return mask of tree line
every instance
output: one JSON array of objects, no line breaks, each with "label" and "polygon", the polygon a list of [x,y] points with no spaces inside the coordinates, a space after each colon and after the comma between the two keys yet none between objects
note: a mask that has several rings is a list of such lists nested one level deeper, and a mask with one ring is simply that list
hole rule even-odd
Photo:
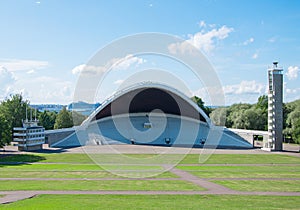
[{"label": "tree line", "polygon": [[[0,147],[7,145],[12,141],[13,137],[13,127],[22,127],[22,120],[26,120],[26,110],[29,116],[31,112],[36,112],[30,106],[28,100],[24,100],[22,94],[16,94],[10,96],[0,103]],[[47,111],[41,112],[37,111],[37,116],[36,116],[39,121],[39,125],[43,126],[46,130],[53,129],[67,128],[73,126],[80,125],[86,118],[85,116],[77,112],[71,112],[66,110],[66,106],[59,112],[53,112]]]},{"label": "tree line", "polygon": [[[255,130],[267,130],[268,102],[268,97],[265,95],[259,97],[257,103],[253,104],[248,104],[244,103],[234,104],[230,106],[213,109],[206,106],[200,97],[194,96],[192,99],[211,119],[214,124],[228,127],[229,128],[233,128]],[[0,148],[8,144],[12,141],[13,127],[22,127],[22,120],[26,120],[26,109],[29,114],[31,108],[28,100],[24,100],[21,94],[14,94],[0,103]],[[39,121],[39,125],[43,126],[46,130],[53,129],[67,128],[76,125],[80,125],[86,117],[78,112],[68,112],[65,106],[59,113],[47,111],[41,112],[37,111],[37,117]],[[284,121],[283,124],[285,137],[296,143],[300,143],[300,100],[295,101],[283,104],[283,117]]]},{"label": "tree line", "polygon": [[[268,127],[268,97],[265,95],[259,97],[257,103],[253,104],[241,103],[232,105],[227,107],[223,107],[212,109],[209,115],[213,123],[217,125],[225,126],[229,128],[245,129],[252,130],[262,130],[267,131]],[[283,132],[284,136],[289,142],[296,143],[300,144],[300,99],[292,102],[286,103],[283,104]]]}]

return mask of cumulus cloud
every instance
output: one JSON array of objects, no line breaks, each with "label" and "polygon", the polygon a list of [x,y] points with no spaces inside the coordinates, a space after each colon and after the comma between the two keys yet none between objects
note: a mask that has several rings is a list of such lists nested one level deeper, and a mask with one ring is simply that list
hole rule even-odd
[{"label": "cumulus cloud", "polygon": [[205,20],[204,22],[203,20],[199,22],[199,26],[202,27],[206,27],[206,25]]},{"label": "cumulus cloud", "polygon": [[228,85],[223,87],[223,89],[225,94],[264,94],[266,90],[266,86],[264,84],[258,83],[257,82],[253,80],[254,81],[241,81],[241,83],[240,84]]},{"label": "cumulus cloud", "polygon": [[13,59],[1,59],[0,62],[0,66],[2,66],[9,70],[10,71],[28,71],[34,69],[41,69],[46,67],[49,66],[49,62],[47,61],[31,60]]},{"label": "cumulus cloud", "polygon": [[14,85],[15,81],[15,79],[12,73],[5,68],[6,67],[0,66],[0,99],[2,99],[6,97],[7,96]]},{"label": "cumulus cloud", "polygon": [[32,69],[26,72],[28,74],[32,74],[36,72],[34,71],[36,70]]},{"label": "cumulus cloud", "polygon": [[113,68],[126,70],[127,69],[133,65],[137,65],[137,66],[146,62],[146,60],[142,58],[137,57],[130,54],[126,56],[125,57],[120,59],[116,59],[116,61],[113,65]]},{"label": "cumulus cloud", "polygon": [[82,72],[82,73],[87,74],[95,74],[104,72],[111,68],[112,69],[116,69],[125,70],[133,66],[137,66],[141,64],[146,62],[146,60],[142,58],[137,57],[130,54],[122,58],[114,58],[109,61],[108,62],[105,66],[98,66],[83,64],[81,64],[73,68],[72,71],[73,74],[78,74]]},{"label": "cumulus cloud", "polygon": [[298,74],[299,70],[298,66],[289,66],[287,71],[286,76],[287,76],[289,80],[294,80],[298,78]]},{"label": "cumulus cloud", "polygon": [[114,80],[114,84],[119,85],[123,83],[125,81],[120,79],[115,81]]},{"label": "cumulus cloud", "polygon": [[[21,93],[33,103],[68,103],[72,100],[74,87],[73,83],[69,81],[63,80],[61,78],[45,76],[39,77],[33,77],[29,80],[17,80],[13,87],[12,93]],[[23,88],[26,87],[26,89]]]},{"label": "cumulus cloud", "polygon": [[254,53],[252,56],[253,59],[257,59],[258,57],[258,53]]},{"label": "cumulus cloud", "polygon": [[[169,52],[174,54],[178,53],[191,52],[193,50],[191,46],[192,45],[197,48],[197,49],[202,50],[207,53],[211,53],[211,52],[216,46],[218,41],[222,40],[228,37],[228,36],[233,30],[233,28],[228,27],[224,24],[223,26],[219,28],[215,28],[215,26],[210,26],[213,27],[210,31],[201,30],[201,31],[195,34],[193,34],[189,35],[189,39],[181,43],[175,43],[171,44],[168,46]],[[202,22],[202,26],[204,26],[205,22]],[[200,21],[200,25],[201,27],[201,23]]]},{"label": "cumulus cloud", "polygon": [[254,42],[254,38],[252,37],[243,42],[243,46],[244,44],[245,46],[249,44]]},{"label": "cumulus cloud", "polygon": [[75,67],[71,70],[73,74],[78,74],[82,72],[88,74],[94,74],[98,72],[102,72],[106,69],[104,67],[89,65],[83,64],[81,64]]}]

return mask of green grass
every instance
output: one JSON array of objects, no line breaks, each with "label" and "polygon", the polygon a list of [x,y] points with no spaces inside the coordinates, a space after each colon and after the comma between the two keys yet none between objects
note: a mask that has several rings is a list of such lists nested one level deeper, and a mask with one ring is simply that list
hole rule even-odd
[{"label": "green grass", "polygon": [[251,180],[253,181],[245,180],[218,180],[214,181],[211,181],[224,186],[225,186],[234,190],[243,191],[265,191],[284,192],[300,192],[300,180],[282,180],[278,181],[270,180]]},{"label": "green grass", "polygon": [[103,165],[101,168],[99,165],[95,164],[22,164],[18,165],[3,165],[0,169],[0,171],[12,170],[35,171],[39,170],[44,171],[89,171],[108,170],[160,170],[164,169],[160,166],[135,165]]},{"label": "green grass", "polygon": [[258,196],[224,195],[40,195],[33,198],[24,200],[9,204],[1,205],[0,209],[41,209],[45,210],[50,209],[124,209],[165,209],[169,210],[178,209],[233,209],[237,210],[244,209],[258,209],[262,210],[273,209],[299,209],[300,203],[299,197],[271,196]]},{"label": "green grass", "polygon": [[[121,175],[127,177],[131,177],[131,176],[130,172],[119,172],[116,174],[111,173],[108,171],[20,171],[6,171],[0,170],[0,178],[119,178],[121,177],[117,175]],[[178,178],[178,176],[170,172],[166,172],[153,176],[153,172],[142,171],[141,176],[147,177],[150,176],[154,178]],[[131,175],[138,175],[135,173]]]},{"label": "green grass", "polygon": [[278,166],[274,165],[266,166],[207,166],[204,165],[200,166],[177,166],[179,169],[187,171],[201,178],[300,178],[300,167],[294,166]]},{"label": "green grass", "polygon": [[169,191],[175,190],[194,191],[203,190],[205,189],[196,185],[180,180],[104,180],[79,180],[64,180],[60,181],[54,180],[49,180],[45,181],[41,180],[21,180],[23,181],[5,180],[6,181],[0,180],[0,190],[56,190],[122,190],[143,190],[141,191],[150,190],[165,190]]},{"label": "green grass", "polygon": [[93,162],[89,157],[87,154],[83,154],[57,153],[48,154],[38,153],[27,153],[25,154],[15,154],[3,157],[0,160],[0,162],[55,162],[74,163],[93,163]]},{"label": "green grass", "polygon": [[[204,164],[300,164],[300,158],[292,156],[275,154],[212,154],[209,158]],[[179,163],[182,164],[198,164],[199,162],[199,155],[195,154],[189,154]]]},{"label": "green grass", "polygon": [[[300,158],[286,155],[272,154],[212,154],[209,158],[204,164],[266,164],[293,163],[300,164]],[[86,154],[57,153],[53,154],[33,153],[26,154],[20,154],[7,156],[0,159],[0,162],[35,162],[72,163],[90,164],[94,163],[92,159]],[[100,154],[93,154],[90,156],[98,160],[103,160],[103,162],[113,162],[116,160],[122,160],[123,157],[129,157],[140,163],[146,162],[153,157],[160,157],[155,154],[130,154],[122,155]],[[184,164],[199,164],[199,154],[189,154],[179,163]],[[169,157],[170,160],[179,158],[184,157],[181,155],[164,155],[165,158]]]}]

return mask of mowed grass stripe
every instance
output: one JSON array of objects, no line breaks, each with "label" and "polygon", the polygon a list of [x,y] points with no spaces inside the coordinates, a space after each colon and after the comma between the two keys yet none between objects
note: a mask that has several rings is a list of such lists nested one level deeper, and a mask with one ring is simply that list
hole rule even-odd
[{"label": "mowed grass stripe", "polygon": [[300,167],[290,166],[177,166],[177,168],[187,171],[201,178],[267,178],[300,178]]},{"label": "mowed grass stripe", "polygon": [[52,180],[45,181],[29,180],[16,181],[10,180],[6,180],[4,181],[0,181],[0,191],[10,190],[119,190],[117,191],[128,190],[157,191],[201,191],[206,189],[199,186],[195,185],[191,183],[180,180],[109,180],[101,181],[84,180],[80,181],[76,180],[62,180],[64,181]]},{"label": "mowed grass stripe", "polygon": [[233,195],[85,195],[39,195],[33,198],[20,201],[0,206],[4,209],[41,209],[46,210],[51,209],[71,209],[69,210],[78,209],[112,209],[116,210],[121,209],[158,209],[162,210],[185,209],[225,209],[223,210],[258,209],[262,210],[271,209],[299,209],[300,203],[299,197],[293,196],[275,196]]},{"label": "mowed grass stripe", "polygon": [[[129,172],[122,172],[118,171],[117,173],[111,173],[114,171],[22,171],[20,174],[20,171],[1,171],[0,169],[0,178],[114,178],[131,177],[131,175],[137,175],[137,173],[132,174]],[[178,178],[178,176],[170,172],[159,173],[158,175],[153,174],[153,172],[142,171],[141,176],[147,177],[149,176],[155,178]]]},{"label": "mowed grass stripe", "polygon": [[281,181],[275,180],[214,180],[216,181],[211,181],[213,182],[224,186],[234,190],[243,191],[259,191],[284,192],[300,192],[300,180],[279,180]]},{"label": "mowed grass stripe", "polygon": [[[212,154],[209,158],[204,164],[300,164],[300,158],[298,157],[278,154],[269,154]],[[95,162],[86,154],[78,154],[66,153],[52,154],[30,153],[25,154],[18,154],[10,155],[5,157],[1,157],[0,162],[41,162],[64,163],[70,163],[91,164]],[[103,163],[108,162],[121,162],[125,158],[132,158],[134,161],[142,163],[147,161],[154,157],[163,157],[156,154],[124,154],[120,155],[110,154],[94,154],[90,156]],[[169,158],[170,160],[178,158],[183,158],[180,162],[180,164],[199,164],[199,154],[189,154],[185,156],[179,155],[164,155],[163,158]]]},{"label": "mowed grass stripe", "polygon": [[[298,157],[285,155],[277,154],[271,154],[268,153],[264,154],[213,154],[209,157],[207,161],[202,164],[300,164],[300,158]],[[198,154],[189,154],[179,163],[182,164],[199,164],[199,158],[201,159],[200,155]]]},{"label": "mowed grass stripe", "polygon": [[0,165],[0,171],[7,171],[11,170],[16,171],[16,170],[27,171],[52,171],[50,170],[57,171],[89,171],[110,170],[161,170],[164,168],[160,166],[137,165],[104,165],[100,166],[96,164],[21,164],[19,165]]}]

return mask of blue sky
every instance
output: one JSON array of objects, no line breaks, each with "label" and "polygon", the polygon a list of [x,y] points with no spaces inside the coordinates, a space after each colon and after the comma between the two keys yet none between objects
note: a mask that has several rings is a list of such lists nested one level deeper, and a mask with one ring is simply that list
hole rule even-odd
[{"label": "blue sky", "polygon": [[[299,75],[300,59],[300,1],[295,0],[285,1],[231,1],[227,0],[165,1],[130,1],[66,0],[1,0],[0,5],[0,101],[12,93],[21,93],[32,103],[59,103],[66,104],[71,102],[80,70],[98,50],[117,39],[133,34],[147,32],[165,33],[178,36],[190,42],[205,54],[214,67],[219,77],[225,94],[226,104],[241,103],[239,102],[255,103],[259,96],[266,93],[267,77],[267,68],[276,59],[284,69],[284,102],[300,99],[300,80]],[[202,97],[203,90],[194,83],[192,92]],[[118,78],[111,86],[121,83],[122,79]]]}]

